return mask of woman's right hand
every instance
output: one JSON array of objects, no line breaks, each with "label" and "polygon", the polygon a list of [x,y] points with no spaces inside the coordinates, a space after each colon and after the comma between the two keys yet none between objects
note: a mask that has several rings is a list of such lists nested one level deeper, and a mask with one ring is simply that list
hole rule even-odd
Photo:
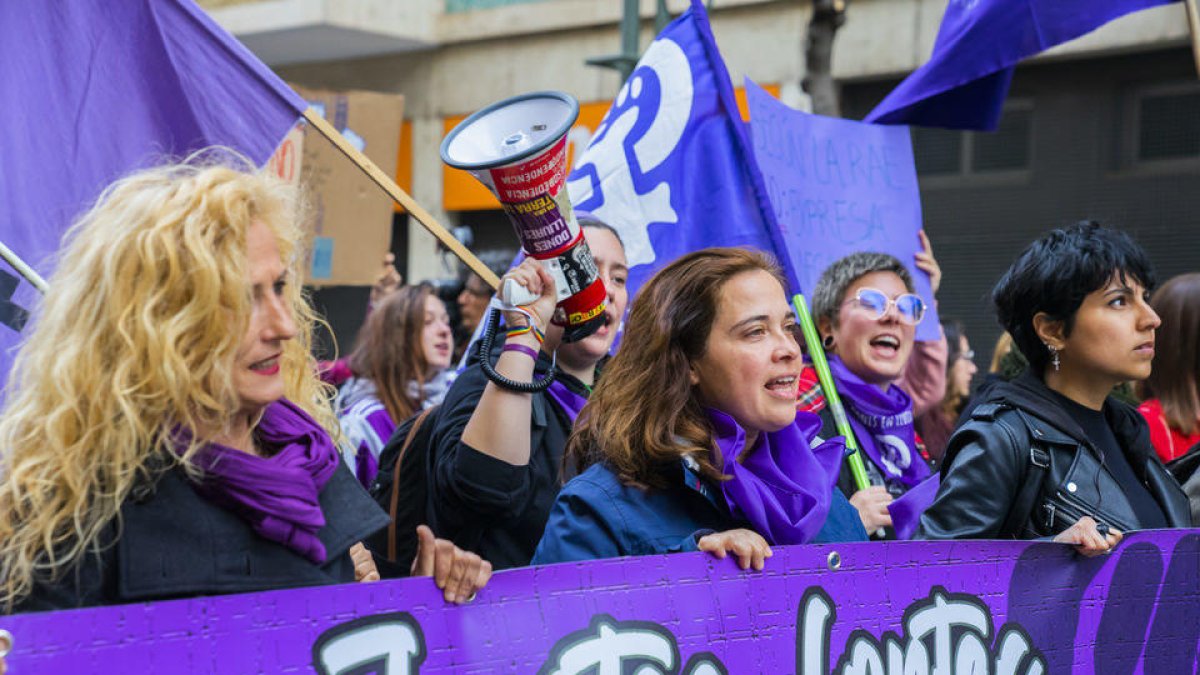
[{"label": "woman's right hand", "polygon": [[492,565],[478,555],[459,548],[450,541],[436,538],[429,526],[421,525],[417,527],[418,547],[409,576],[431,576],[447,602],[462,604],[473,600],[477,591],[486,585],[492,574]]},{"label": "woman's right hand", "polygon": [[857,509],[864,526],[868,534],[874,533],[881,528],[892,526],[892,520],[887,507],[894,499],[885,486],[872,486],[856,492],[849,499],[850,503]]},{"label": "woman's right hand", "polygon": [[[557,298],[555,281],[535,259],[527,257],[520,265],[506,273],[501,280],[502,291],[506,280],[511,280],[538,296],[533,302],[521,306],[533,316],[538,330],[545,332],[555,309]],[[507,311],[505,315],[506,324],[511,327],[525,326],[528,322],[528,317],[517,311]]]},{"label": "woman's right hand", "polygon": [[770,546],[762,536],[752,530],[744,529],[735,529],[707,535],[697,541],[698,550],[709,552],[719,559],[724,559],[729,551],[737,555],[739,567],[744,570],[752,567],[760,572],[763,568],[765,559],[773,555]]},{"label": "woman's right hand", "polygon": [[1095,520],[1089,516],[1083,516],[1070,527],[1054,537],[1053,542],[1072,544],[1077,552],[1087,557],[1091,557],[1110,553],[1123,537],[1123,533],[1112,529],[1108,530],[1106,535],[1101,533]]}]

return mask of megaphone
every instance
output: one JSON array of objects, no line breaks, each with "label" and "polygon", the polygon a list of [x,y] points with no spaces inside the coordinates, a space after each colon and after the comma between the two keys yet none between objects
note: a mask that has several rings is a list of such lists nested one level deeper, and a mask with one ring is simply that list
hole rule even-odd
[{"label": "megaphone", "polygon": [[587,337],[604,324],[606,292],[598,270],[573,211],[565,187],[567,172],[566,135],[578,116],[579,103],[568,94],[554,90],[520,95],[494,103],[476,112],[452,129],[440,146],[441,158],[450,166],[468,171],[496,195],[513,225],[526,255],[536,259],[556,282],[558,301],[552,322],[564,328],[563,341],[570,342]]}]

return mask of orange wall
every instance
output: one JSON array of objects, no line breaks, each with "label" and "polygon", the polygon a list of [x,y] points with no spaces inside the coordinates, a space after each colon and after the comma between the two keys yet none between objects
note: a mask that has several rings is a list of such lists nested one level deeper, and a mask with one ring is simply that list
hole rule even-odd
[{"label": "orange wall", "polygon": [[[499,209],[500,205],[492,193],[467,172],[443,165],[443,208],[447,211],[466,211]],[[586,130],[588,139],[598,126],[611,105],[611,101],[581,103],[579,116],[572,130],[573,135],[579,129]],[[398,174],[406,173],[409,184],[405,184],[398,175],[397,182],[407,190],[411,184],[411,141],[409,132],[410,124],[406,122],[401,141],[401,154]],[[744,88],[734,90],[743,121],[749,119]],[[450,131],[468,115],[459,115],[443,119],[443,136]],[[575,146],[568,140],[568,166],[573,166]],[[772,95],[778,98],[780,85],[769,84],[763,87]]]}]

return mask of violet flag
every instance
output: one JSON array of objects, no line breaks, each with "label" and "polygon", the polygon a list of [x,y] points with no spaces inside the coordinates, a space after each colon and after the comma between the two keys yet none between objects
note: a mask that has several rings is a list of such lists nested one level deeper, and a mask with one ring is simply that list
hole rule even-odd
[{"label": "violet flag", "polygon": [[997,127],[1016,64],[1024,59],[1088,33],[1123,15],[1178,0],[950,0],[929,61],[913,72],[868,115],[864,121],[885,124],[901,124],[990,131]]},{"label": "violet flag", "polygon": [[[45,278],[52,272],[63,231],[92,204],[105,186],[124,174],[208,146],[219,145],[234,149],[262,165],[305,109],[306,102],[190,0],[146,0],[46,2],[39,0],[5,0],[0,3],[0,151],[5,165],[0,175],[0,239]],[[22,327],[38,299],[37,292],[4,263],[0,263],[0,378],[6,377]]]}]

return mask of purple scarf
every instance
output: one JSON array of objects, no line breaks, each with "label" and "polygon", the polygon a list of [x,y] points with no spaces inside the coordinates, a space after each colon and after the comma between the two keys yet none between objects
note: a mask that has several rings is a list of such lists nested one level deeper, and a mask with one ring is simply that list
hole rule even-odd
[{"label": "purple scarf", "polygon": [[846,446],[839,440],[824,441],[814,446],[821,424],[819,415],[799,412],[794,423],[777,432],[760,434],[755,445],[742,462],[737,461],[745,447],[745,432],[730,415],[708,408],[723,472],[732,478],[718,484],[732,514],[746,521],[772,545],[806,544],[822,529],[830,510],[831,494],[837,481]]},{"label": "purple scarf", "polygon": [[318,423],[292,402],[282,399],[268,405],[255,433],[262,447],[273,456],[264,458],[215,443],[209,444],[196,455],[196,463],[204,472],[204,481],[193,486],[202,497],[239,515],[262,537],[284,545],[318,565],[326,561],[326,550],[316,534],[326,523],[318,499],[319,493],[332,476],[340,460],[329,435]]},{"label": "purple scarf", "polygon": [[899,387],[891,385],[886,393],[876,386],[865,382],[849,370],[836,355],[829,355],[828,363],[856,439],[864,452],[887,479],[899,481],[910,489],[930,476],[930,469],[916,449],[911,398]]},{"label": "purple scarf", "polygon": [[556,378],[549,386],[546,393],[569,417],[574,422],[587,402],[587,398],[570,390],[567,385]]}]

